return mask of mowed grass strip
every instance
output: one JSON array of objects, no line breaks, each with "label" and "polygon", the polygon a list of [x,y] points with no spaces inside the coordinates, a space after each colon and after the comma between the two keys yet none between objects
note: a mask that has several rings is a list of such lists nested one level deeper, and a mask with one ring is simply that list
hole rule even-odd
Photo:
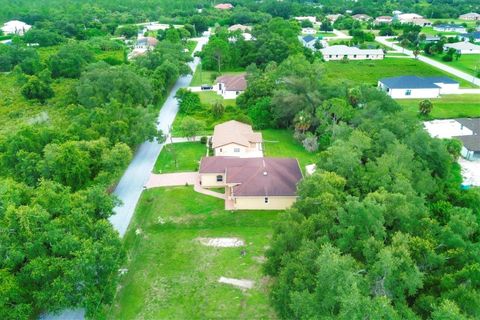
[{"label": "mowed grass strip", "polygon": [[205,145],[198,142],[185,142],[183,143],[167,144],[162,150],[155,164],[153,172],[156,173],[163,173],[180,172],[197,171],[201,157],[206,155],[207,150]]},{"label": "mowed grass strip", "polygon": [[[431,114],[427,117],[430,119],[444,119],[468,117],[480,117],[480,95],[471,94],[469,95],[445,95],[437,99],[433,99],[429,100],[433,103],[433,108]],[[423,99],[398,99],[397,102],[401,105],[409,112],[418,116],[419,104]]]},{"label": "mowed grass strip", "polygon": [[382,78],[408,75],[425,76],[447,76],[459,82],[461,87],[465,87],[470,88],[474,86],[468,82],[451,75],[418,60],[412,59],[402,59],[389,58],[382,60],[377,60],[349,61],[345,63],[341,61],[329,61],[325,63],[326,78],[333,82],[341,81],[353,85],[359,85],[363,84],[371,86],[377,86],[378,81]]},{"label": "mowed grass strip", "polygon": [[480,54],[466,54],[461,56],[457,61],[454,57],[454,60],[450,62],[446,62],[441,59],[443,55],[425,56],[431,58],[444,64],[460,70],[467,73],[473,75],[471,76],[477,75],[480,71]]},{"label": "mowed grass strip", "polygon": [[[121,280],[120,288],[108,316],[109,319],[275,319],[275,314],[269,305],[268,294],[269,280],[262,275],[261,262],[272,231],[271,223],[279,218],[279,212],[259,211],[246,211],[228,212],[224,210],[224,202],[220,199],[205,196],[195,192],[189,187],[177,187],[175,188],[161,188],[146,190],[142,195],[133,220],[125,238],[127,261],[125,267],[128,271]],[[246,247],[228,248],[215,248],[202,245],[195,239],[199,237],[239,237],[245,241]],[[221,276],[239,279],[255,280],[255,288],[244,291],[229,285],[217,283]],[[246,250],[245,257],[240,254],[242,249]]]}]

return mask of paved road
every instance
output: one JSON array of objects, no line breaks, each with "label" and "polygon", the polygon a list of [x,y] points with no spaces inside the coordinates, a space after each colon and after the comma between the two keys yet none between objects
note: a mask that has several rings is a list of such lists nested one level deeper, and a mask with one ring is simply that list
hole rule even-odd
[{"label": "paved road", "polygon": [[[121,237],[125,234],[144,186],[148,179],[158,156],[164,145],[147,141],[140,146],[133,159],[113,193],[124,203],[114,209],[115,214],[109,219],[113,226],[119,233]],[[157,121],[157,128],[167,133],[174,120],[178,109],[178,103],[174,96],[177,90],[189,86],[192,76],[188,75],[178,79],[160,112]],[[44,315],[39,318],[42,320],[84,320],[85,311],[82,309],[69,309],[55,315],[51,314]],[[198,43],[193,53],[200,50],[208,41],[209,37],[205,36],[197,39]],[[199,58],[195,58],[190,64],[190,68],[194,71],[199,63]]]},{"label": "paved road", "polygon": [[[424,56],[419,55],[417,59],[446,72],[456,76],[469,82],[475,85],[480,86],[480,79],[471,75],[454,68]],[[376,37],[376,41],[386,46],[403,53],[411,57],[414,57],[413,52],[410,50],[405,49],[399,46],[394,43],[387,41],[390,37]]]}]

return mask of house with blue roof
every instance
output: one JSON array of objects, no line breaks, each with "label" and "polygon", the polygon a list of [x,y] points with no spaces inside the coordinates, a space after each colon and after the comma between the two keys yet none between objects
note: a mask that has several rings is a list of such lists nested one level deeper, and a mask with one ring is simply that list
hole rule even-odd
[{"label": "house with blue roof", "polygon": [[312,50],[318,50],[315,48],[315,44],[318,40],[322,45],[324,47],[327,45],[326,42],[319,37],[316,37],[310,34],[302,37],[300,37],[300,39],[301,43],[302,41],[303,46]]},{"label": "house with blue roof", "polygon": [[398,77],[393,77],[380,79],[378,83],[378,88],[383,91],[388,95],[395,99],[412,99],[437,98],[444,94],[452,94],[458,92],[459,88],[459,83],[456,81],[448,77],[429,77],[407,76],[400,76]]},{"label": "house with blue roof", "polygon": [[460,40],[465,41],[469,41],[480,42],[480,31],[474,31],[476,32],[466,33],[459,35]]},{"label": "house with blue roof", "polygon": [[463,33],[467,32],[467,30],[465,26],[457,24],[441,24],[433,26],[433,28],[435,31],[444,32],[454,32]]}]

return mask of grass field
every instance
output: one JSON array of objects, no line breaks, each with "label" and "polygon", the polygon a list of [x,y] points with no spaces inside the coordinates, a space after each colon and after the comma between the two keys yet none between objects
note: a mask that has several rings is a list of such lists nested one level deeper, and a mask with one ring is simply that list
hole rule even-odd
[{"label": "grass field", "polygon": [[327,79],[333,82],[341,81],[356,85],[363,84],[373,86],[377,86],[377,82],[380,78],[406,75],[429,76],[447,76],[458,81],[461,87],[471,88],[473,85],[463,80],[446,73],[418,60],[410,59],[402,59],[388,58],[383,60],[367,61],[368,60],[358,61],[349,61],[347,64],[340,61],[330,61],[325,63],[326,75]]},{"label": "grass field", "polygon": [[220,102],[225,106],[236,106],[236,100],[232,99],[225,99],[220,95],[213,91],[204,91],[202,92],[198,92],[199,98],[200,96],[200,101],[205,104],[212,105],[216,103],[216,102]]},{"label": "grass field", "polygon": [[[218,73],[213,71],[209,71],[203,70],[201,69],[201,65],[199,65],[196,70],[194,74],[190,85],[193,86],[200,86],[204,84],[213,84]],[[234,72],[224,72],[220,75],[236,75],[238,74],[245,73],[245,71],[236,71]]]},{"label": "grass field", "polygon": [[480,73],[480,54],[462,55],[458,60],[454,60],[450,62],[446,62],[442,60],[442,55],[426,56],[429,58],[431,58],[447,65],[455,68],[472,75],[472,76]]},{"label": "grass field", "polygon": [[167,144],[162,150],[155,164],[153,171],[155,173],[162,173],[179,172],[194,171],[198,171],[198,163],[203,155],[204,157],[207,151],[206,146],[198,142],[187,142],[183,143]]},{"label": "grass field", "polygon": [[[125,242],[127,261],[124,267],[129,271],[121,280],[120,288],[107,317],[113,319],[276,319],[275,315],[269,304],[268,293],[269,279],[262,275],[261,268],[264,252],[272,232],[271,223],[279,218],[279,212],[257,211],[237,211],[233,213],[225,211],[223,200],[195,193],[190,187],[147,189],[142,195],[133,220],[126,235]],[[246,244],[244,248],[215,248],[202,245],[195,239],[199,237],[238,237],[244,240]],[[223,276],[231,278],[255,280],[255,286],[251,289],[244,291],[227,284],[218,283],[218,279]],[[241,257],[241,249],[246,249],[246,255]]]},{"label": "grass field", "polygon": [[422,33],[428,35],[442,35],[440,36],[446,35],[444,36],[453,35],[459,35],[459,33],[457,32],[443,32],[434,30],[433,27],[423,27],[420,33]]},{"label": "grass field", "polygon": [[262,135],[265,142],[264,145],[264,156],[273,157],[290,157],[298,159],[302,171],[305,171],[305,166],[316,162],[316,154],[314,153],[307,152],[302,145],[293,138],[293,132],[289,130],[281,130],[269,129],[267,130],[262,130]]},{"label": "grass field", "polygon": [[[466,117],[480,117],[480,95],[445,95],[440,98],[431,100],[434,106],[432,111],[428,118],[431,119],[442,119]],[[418,114],[418,108],[419,102],[423,99],[412,99],[404,100],[395,100],[413,114]]]},{"label": "grass field", "polygon": [[336,36],[335,33],[329,32],[323,32],[319,31],[321,32],[317,32],[316,37],[334,37]]}]

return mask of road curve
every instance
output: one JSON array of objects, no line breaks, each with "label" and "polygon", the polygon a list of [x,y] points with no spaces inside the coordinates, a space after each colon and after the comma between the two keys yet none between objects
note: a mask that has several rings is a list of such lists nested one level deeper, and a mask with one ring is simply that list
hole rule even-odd
[{"label": "road curve", "polygon": [[[416,58],[419,60],[439,69],[456,76],[471,83],[475,85],[480,86],[480,79],[476,77],[444,64],[424,56],[420,55]],[[376,37],[376,41],[386,46],[395,50],[403,53],[413,58],[414,58],[413,51],[406,49],[386,40],[392,37]]]}]

